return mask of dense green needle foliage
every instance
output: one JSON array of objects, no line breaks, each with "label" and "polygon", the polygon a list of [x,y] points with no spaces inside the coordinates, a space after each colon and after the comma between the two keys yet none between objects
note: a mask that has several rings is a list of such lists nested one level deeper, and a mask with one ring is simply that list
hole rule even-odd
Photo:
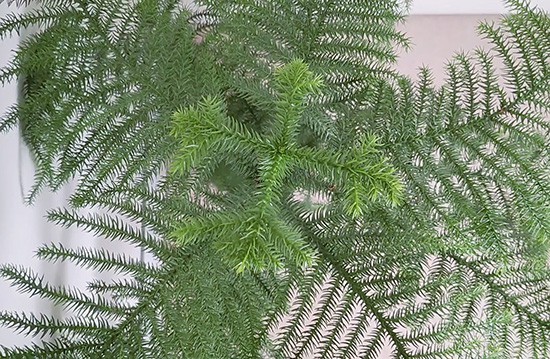
[{"label": "dense green needle foliage", "polygon": [[[78,227],[109,240],[122,241],[143,249],[155,259],[149,263],[106,250],[48,244],[38,249],[37,257],[51,262],[71,261],[82,267],[116,274],[114,281],[91,281],[86,289],[53,286],[31,271],[11,265],[1,266],[0,273],[23,293],[48,299],[68,312],[64,318],[24,313],[0,312],[0,324],[35,339],[24,347],[0,347],[0,357],[17,358],[550,358],[550,272],[548,268],[550,223],[550,17],[520,0],[505,1],[512,12],[497,24],[481,23],[478,31],[493,47],[459,55],[448,61],[444,85],[435,87],[430,69],[422,69],[416,82],[394,71],[397,49],[409,47],[406,36],[395,29],[406,13],[405,2],[397,0],[342,1],[322,0],[200,0],[198,12],[170,0],[43,0],[21,14],[10,14],[0,21],[0,39],[33,27],[38,30],[23,39],[9,64],[0,70],[0,82],[21,81],[22,97],[0,119],[0,131],[18,127],[36,162],[36,182],[28,198],[31,203],[43,188],[55,190],[71,179],[77,182],[68,207],[49,211],[49,220],[65,227]],[[28,1],[15,2],[15,6],[30,6]]]},{"label": "dense green needle foliage", "polygon": [[[237,121],[226,117],[222,100],[209,98],[201,102],[198,108],[192,108],[175,115],[174,137],[179,140],[179,153],[171,166],[178,172],[188,172],[199,167],[205,155],[228,161],[235,157],[254,168],[257,188],[250,200],[244,193],[239,198],[239,212],[232,206],[226,210],[216,211],[211,216],[188,220],[174,234],[184,244],[196,243],[200,239],[219,239],[218,246],[233,257],[238,273],[246,270],[281,269],[285,262],[294,261],[298,266],[311,264],[312,254],[305,249],[306,245],[298,229],[290,226],[280,214],[283,194],[291,200],[292,188],[299,189],[307,184],[308,176],[293,178],[291,174],[295,168],[306,170],[310,176],[319,175],[343,189],[345,193],[343,200],[345,211],[353,218],[360,218],[368,204],[383,195],[396,204],[401,192],[401,187],[391,168],[383,161],[376,158],[375,139],[360,137],[357,143],[350,146],[348,154],[300,146],[297,142],[298,132],[305,96],[319,87],[320,83],[302,62],[294,61],[277,71],[275,82],[277,93],[272,128],[265,138],[247,129]],[[307,183],[301,184],[300,179]]]}]

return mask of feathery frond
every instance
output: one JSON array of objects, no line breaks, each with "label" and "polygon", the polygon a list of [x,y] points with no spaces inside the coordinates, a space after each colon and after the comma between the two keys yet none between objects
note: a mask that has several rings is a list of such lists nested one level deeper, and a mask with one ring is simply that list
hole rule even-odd
[{"label": "feathery frond", "polygon": [[22,79],[22,99],[0,119],[0,132],[19,125],[36,162],[36,181],[28,199],[33,200],[42,188],[56,189],[74,177],[78,182],[69,207],[49,211],[49,220],[65,227],[77,227],[107,239],[142,248],[154,259],[146,264],[124,254],[81,246],[72,249],[55,243],[39,248],[38,257],[51,262],[70,261],[82,268],[115,274],[113,281],[92,280],[86,289],[54,286],[30,270],[5,264],[0,273],[23,293],[49,300],[67,310],[66,317],[1,312],[0,324],[38,340],[21,348],[0,347],[0,357],[75,358],[85,357],[198,358],[550,358],[549,317],[550,149],[550,17],[522,0],[506,0],[511,13],[498,23],[480,23],[479,33],[492,47],[455,55],[447,64],[445,84],[436,87],[430,69],[420,69],[418,82],[400,75],[394,68],[397,47],[408,47],[406,35],[396,30],[396,24],[404,19],[406,2],[395,0],[356,1],[308,0],[200,0],[197,13],[171,0],[64,1],[51,0],[22,15],[9,15],[0,21],[0,39],[36,26],[39,30],[23,40],[8,65],[0,70],[0,82]]}]

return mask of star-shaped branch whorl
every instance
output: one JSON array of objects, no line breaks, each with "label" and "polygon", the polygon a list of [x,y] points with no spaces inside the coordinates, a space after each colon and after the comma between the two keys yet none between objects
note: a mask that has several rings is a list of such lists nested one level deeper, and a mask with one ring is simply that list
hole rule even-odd
[{"label": "star-shaped branch whorl", "polygon": [[[174,232],[175,239],[183,245],[205,240],[213,240],[214,244],[235,267],[238,272],[281,268],[287,260],[299,265],[309,265],[313,259],[313,250],[305,241],[299,229],[281,215],[283,191],[293,170],[299,167],[326,179],[343,190],[343,201],[347,213],[354,218],[361,217],[369,203],[382,197],[393,203],[398,202],[401,192],[401,186],[392,169],[378,153],[375,137],[361,137],[344,153],[300,146],[297,141],[299,126],[308,96],[317,93],[323,82],[312,73],[304,62],[296,60],[276,71],[274,84],[277,94],[275,101],[274,125],[268,136],[253,131],[226,115],[224,103],[220,98],[210,97],[196,105],[175,114],[172,134],[179,142],[180,150],[172,165],[174,172],[187,173],[212,153],[221,151],[240,156],[246,155],[256,159],[259,176],[252,201],[241,211],[218,210],[210,215],[189,219]],[[299,183],[293,184],[299,189]]]}]

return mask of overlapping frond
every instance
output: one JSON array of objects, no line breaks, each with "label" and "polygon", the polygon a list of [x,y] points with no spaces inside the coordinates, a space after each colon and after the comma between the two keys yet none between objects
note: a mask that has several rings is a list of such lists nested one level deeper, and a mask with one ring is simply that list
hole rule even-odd
[{"label": "overlapping frond", "polygon": [[[99,281],[91,282],[86,290],[76,288],[52,286],[43,278],[23,268],[7,265],[1,268],[1,274],[23,293],[49,300],[67,310],[66,318],[62,319],[41,315],[4,312],[0,314],[2,325],[22,334],[34,336],[40,344],[20,348],[0,348],[0,355],[4,358],[34,357],[39,358],[114,357],[170,358],[175,357],[211,358],[259,358],[259,353],[267,346],[263,318],[274,302],[271,280],[266,276],[238,275],[217,256],[209,246],[189,246],[183,250],[172,246],[158,236],[167,235],[163,227],[150,222],[145,218],[139,218],[143,229],[137,232],[125,223],[131,219],[123,213],[149,213],[146,209],[104,195],[102,209],[107,213],[102,217],[68,212],[63,210],[52,212],[51,219],[68,226],[82,226],[105,237],[143,247],[158,260],[153,264],[142,263],[121,254],[112,253],[104,249],[70,248],[55,244],[43,246],[38,252],[39,258],[50,261],[70,261],[81,267],[101,272],[119,273],[118,279],[109,282]],[[164,207],[170,207],[170,200],[165,198]],[[109,222],[108,218],[121,218]],[[154,192],[147,196],[154,199]],[[164,218],[174,217],[166,213]]]},{"label": "overlapping frond", "polygon": [[[510,261],[505,264],[499,259],[480,256],[463,257],[442,246],[438,238],[429,236],[430,228],[400,220],[401,225],[394,226],[396,220],[407,216],[377,209],[368,214],[371,219],[363,223],[347,223],[342,215],[331,215],[330,211],[310,212],[303,207],[303,214],[309,223],[308,239],[316,244],[320,258],[317,266],[308,271],[289,275],[292,289],[288,295],[290,306],[273,317],[270,326],[273,339],[283,357],[308,358],[314,357],[363,358],[460,358],[464,357],[497,358],[548,357],[548,307],[550,303],[548,292],[549,272],[547,268],[534,268],[529,253],[515,248],[509,249]],[[408,243],[416,239],[419,244],[412,251]]]},{"label": "overlapping frond", "polygon": [[216,88],[215,79],[210,75],[207,82],[199,79],[208,73],[209,62],[207,54],[197,61],[193,41],[194,32],[188,23],[189,11],[181,7],[177,1],[154,1],[144,0],[135,2],[119,1],[96,1],[52,6],[50,2],[41,2],[35,10],[15,16],[10,15],[1,21],[0,36],[7,36],[14,30],[19,31],[30,25],[38,27],[38,32],[24,39],[7,67],[2,69],[2,83],[18,77],[23,80],[24,100],[2,117],[0,126],[4,129],[21,122],[24,137],[32,152],[37,164],[36,184],[29,195],[30,200],[44,185],[57,189],[71,177],[80,176],[80,185],[76,190],[78,198],[100,192],[101,186],[109,182],[124,183],[143,183],[158,173],[172,153],[173,146],[168,131],[171,116],[183,103],[192,102],[209,91],[205,88]]},{"label": "overlapping frond", "polygon": [[[300,122],[301,141],[312,145],[333,135],[334,124],[328,111],[338,111],[341,104],[356,104],[358,96],[372,87],[373,79],[383,78],[390,79],[398,75],[392,68],[396,58],[396,47],[408,47],[408,40],[403,33],[396,30],[395,25],[404,19],[405,9],[403,1],[295,1],[206,1],[198,1],[215,21],[216,25],[205,36],[205,45],[215,56],[222,69],[224,80],[253,111],[269,108],[274,90],[269,81],[271,74],[276,68],[297,58],[304,60],[313,72],[321,77],[325,85],[320,94],[312,99]],[[310,106],[316,104],[323,106]]]},{"label": "overlapping frond", "polygon": [[480,24],[479,31],[492,48],[456,55],[448,64],[444,86],[435,86],[429,69],[421,69],[418,82],[400,76],[393,68],[396,46],[408,46],[405,36],[394,29],[403,16],[401,0],[358,1],[202,0],[202,10],[194,15],[174,1],[146,0],[89,1],[72,3],[45,0],[35,11],[1,20],[0,38],[34,25],[43,28],[23,41],[9,65],[0,71],[0,83],[24,77],[22,102],[12,106],[0,121],[1,132],[19,124],[37,163],[37,180],[31,198],[45,185],[55,189],[74,176],[79,180],[69,208],[51,211],[48,219],[63,226],[77,226],[98,236],[144,248],[157,261],[150,265],[110,251],[49,245],[39,248],[38,256],[48,261],[72,261],[81,267],[120,274],[113,282],[93,281],[86,291],[53,286],[31,271],[7,265],[0,272],[24,293],[48,299],[70,311],[66,319],[15,313],[0,313],[2,325],[42,338],[42,343],[21,348],[0,348],[4,357],[258,358],[269,355],[280,358],[550,358],[548,243],[550,228],[550,124],[550,21],[548,15],[519,0],[506,1],[512,13],[497,24]]},{"label": "overlapping frond", "polygon": [[[473,340],[452,341],[468,331],[470,323],[457,320],[452,314],[453,309],[479,296],[479,292],[458,281],[450,266],[439,265],[434,258],[428,254],[433,245],[420,246],[414,251],[405,252],[406,242],[414,239],[429,242],[419,230],[402,231],[375,224],[377,220],[369,220],[362,224],[346,222],[342,216],[327,214],[305,214],[308,216],[308,238],[315,244],[321,258],[318,266],[305,273],[297,273],[289,297],[290,307],[278,315],[272,323],[272,334],[284,357],[305,358],[423,358],[455,357],[459,353],[473,352],[477,345]],[[376,211],[371,211],[370,215],[376,218]]]},{"label": "overlapping frond", "polygon": [[[458,54],[447,66],[447,79],[442,88],[434,87],[429,69],[423,69],[416,84],[404,79],[395,86],[383,82],[365,103],[372,103],[341,131],[342,137],[349,138],[355,135],[356,127],[375,130],[388,156],[407,186],[408,199],[404,202],[412,216],[430,213],[435,228],[450,245],[461,247],[466,251],[483,248],[498,252],[498,248],[518,239],[516,228],[526,236],[520,238],[541,253],[541,260],[546,261],[545,253],[549,226],[549,198],[548,145],[550,132],[548,99],[550,94],[548,78],[550,61],[546,55],[550,49],[546,40],[539,41],[539,34],[548,39],[548,14],[535,12],[513,1],[520,11],[503,21],[502,26],[482,24],[480,28],[481,34],[491,39],[494,49],[488,51],[478,50],[472,54]],[[534,49],[527,54],[519,46]]]},{"label": "overlapping frond", "polygon": [[[480,353],[489,358],[522,358],[526,357],[537,358],[546,358],[549,353],[550,318],[548,314],[550,307],[550,297],[548,291],[550,283],[550,272],[548,268],[535,270],[526,258],[516,254],[511,262],[506,265],[488,258],[465,258],[452,253],[447,253],[447,261],[453,264],[455,273],[460,273],[469,280],[470,285],[477,285],[483,288],[483,295],[468,304],[469,307],[476,308],[477,320],[489,320],[478,333],[484,345],[484,350]],[[468,313],[471,317],[474,313]]]},{"label": "overlapping frond", "polygon": [[[480,50],[473,55],[460,55],[448,64],[448,79],[442,89],[433,87],[429,70],[423,70],[417,85],[403,79],[396,85],[384,82],[365,99],[365,110],[342,128],[341,136],[349,140],[356,136],[357,128],[376,129],[384,144],[384,149],[402,177],[407,188],[403,216],[410,218],[415,228],[424,228],[434,236],[432,249],[426,253],[452,249],[463,256],[480,255],[495,261],[481,269],[476,261],[461,260],[458,265],[449,265],[448,275],[460,277],[460,265],[467,265],[467,276],[448,287],[441,285],[440,290],[461,290],[474,294],[477,305],[485,300],[491,301],[484,318],[472,308],[468,308],[466,320],[460,312],[461,305],[451,304],[446,309],[455,308],[453,323],[484,321],[487,329],[470,338],[473,343],[485,341],[486,348],[477,354],[498,357],[516,357],[530,351],[535,358],[548,356],[547,321],[544,312],[550,302],[547,283],[547,271],[535,274],[547,265],[548,209],[550,198],[548,191],[548,107],[545,102],[548,97],[548,47],[544,50],[537,34],[548,34],[548,16],[541,12],[533,12],[522,4],[514,3],[518,12],[503,23],[501,28],[481,26],[482,33],[490,33],[494,38],[505,37],[504,45],[493,53]],[[512,81],[502,86],[492,57],[505,57],[503,73],[510,74]],[[317,339],[309,342],[310,348],[323,348],[323,329],[332,332],[313,320]],[[444,357],[445,353],[436,347],[427,349],[425,356]],[[413,357],[418,354],[399,350],[394,343],[396,357]],[[514,55],[506,59],[506,53],[516,53],[516,46],[539,50],[520,51],[521,57]],[[331,286],[327,284],[327,291],[307,289],[306,293],[329,294]],[[370,345],[379,356],[381,343],[374,341]],[[330,308],[342,308],[345,304],[330,302]],[[316,306],[309,302],[300,309],[306,311]],[[501,308],[509,308],[510,316],[502,316]],[[481,288],[477,295],[468,285]],[[524,262],[520,270],[513,266],[518,262]],[[300,338],[295,337],[286,344],[299,342]],[[368,334],[367,329],[356,329],[358,333]],[[298,322],[304,318],[297,316],[290,319]],[[524,298],[523,304],[518,303],[515,297]],[[500,338],[491,331],[503,332]],[[532,309],[524,303],[536,303]],[[427,336],[439,337],[435,332]],[[421,285],[414,290],[423,291]],[[382,253],[387,257],[387,247]]]},{"label": "overlapping frond", "polygon": [[[293,324],[284,325],[281,343],[288,356],[305,357],[314,356],[383,357],[393,351],[395,357],[510,357],[548,357],[547,319],[544,313],[550,303],[547,266],[550,203],[548,161],[549,126],[548,117],[549,79],[548,15],[518,2],[509,2],[516,12],[498,25],[481,24],[480,33],[490,39],[495,48],[456,56],[447,66],[448,77],[442,88],[434,87],[429,69],[422,69],[417,84],[405,78],[396,82],[378,81],[379,86],[361,95],[363,110],[351,109],[342,114],[350,116],[338,130],[334,144],[352,141],[362,132],[373,131],[381,140],[382,148],[404,183],[406,196],[400,216],[391,226],[402,227],[406,231],[424,230],[430,243],[414,259],[419,262],[431,255],[437,255],[442,278],[450,281],[435,282],[428,286],[437,293],[449,293],[449,302],[434,302],[425,308],[427,313],[440,315],[443,324],[433,323],[424,334],[390,336],[389,332],[379,334],[385,320],[393,331],[401,323],[386,318],[373,325],[373,311],[363,302],[361,311],[354,306],[361,294],[350,295],[349,278],[357,280],[357,274],[344,272],[340,277],[330,265],[311,274],[309,286],[293,299],[299,304],[282,319]],[[425,291],[419,284],[404,296],[399,296],[399,286],[410,284],[410,279],[395,283],[389,275],[383,283],[393,283],[397,291],[391,294],[405,306],[407,301]],[[383,242],[387,245],[378,254],[374,249],[384,233],[379,233],[376,239],[364,238],[366,254],[392,259],[389,238]],[[436,340],[436,345],[426,344],[432,339],[445,337],[456,345],[452,350]],[[470,323],[484,330],[470,329],[470,335],[464,335],[458,323]],[[351,254],[351,258],[359,263],[370,262],[363,252]],[[342,335],[328,344],[325,339],[338,328]],[[411,236],[405,236],[418,249],[421,241]],[[337,232],[336,237],[352,238],[354,234]],[[376,294],[369,292],[365,300],[377,301]],[[357,287],[368,291],[368,284],[360,282]],[[373,217],[383,224],[384,218],[373,212]],[[414,304],[402,312],[417,312]],[[470,354],[460,354],[461,345],[466,352],[470,342]],[[376,273],[383,273],[383,266],[376,264]],[[411,328],[422,328],[422,323],[416,322]],[[392,263],[403,261],[402,257],[396,256]],[[431,315],[418,315],[426,322]],[[344,262],[343,254],[332,254]],[[353,244],[346,241],[348,254]],[[410,270],[418,272],[422,268],[412,266]],[[330,279],[320,273],[330,272]],[[458,257],[448,257],[448,251]]]}]

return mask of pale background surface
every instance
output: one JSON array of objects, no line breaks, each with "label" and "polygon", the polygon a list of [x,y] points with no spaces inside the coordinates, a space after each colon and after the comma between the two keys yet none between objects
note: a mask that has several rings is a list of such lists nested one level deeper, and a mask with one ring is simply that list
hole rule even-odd
[{"label": "pale background surface", "polygon": [[[72,230],[65,230],[48,223],[44,218],[46,210],[64,205],[68,189],[64,189],[55,194],[44,192],[40,195],[34,206],[30,207],[23,204],[20,188],[29,189],[32,182],[32,165],[25,150],[20,151],[17,130],[6,134],[0,134],[0,264],[13,263],[31,267],[36,272],[42,274],[55,285],[68,284],[74,286],[84,286],[87,281],[94,278],[94,274],[77,269],[70,265],[48,265],[34,259],[34,251],[43,243],[56,240],[67,246],[78,246],[85,245],[94,246],[105,245],[105,241],[94,239],[91,235]],[[425,65],[432,67],[437,78],[442,79],[444,62],[458,50],[469,51],[482,44],[476,34],[476,24],[483,19],[496,20],[496,15],[459,15],[415,16],[410,17],[404,28],[412,39],[415,45],[412,51],[402,55],[399,64],[401,70],[412,77],[416,75],[418,67]],[[49,314],[61,314],[46,302],[30,299],[23,295],[19,294],[0,278],[0,310],[10,310],[38,312]],[[440,1],[417,0],[414,11],[418,13],[451,11],[468,12],[468,8],[457,9],[456,4],[484,2],[498,4],[498,1]],[[17,88],[15,83],[0,89],[0,114],[16,99]],[[0,328],[0,345],[9,345],[28,343],[28,338],[13,334],[8,330]],[[5,65],[10,56],[10,51],[17,43],[17,39],[7,39],[0,43],[0,66]],[[115,243],[107,245],[130,254],[130,250],[138,257],[139,251]],[[497,7],[484,8],[483,13],[497,13],[503,10]],[[0,4],[0,17],[7,13],[5,4]],[[538,2],[550,9],[550,0],[539,0]]]},{"label": "pale background surface", "polygon": [[[422,14],[500,14],[507,11],[501,0],[412,0],[411,14],[415,15]],[[550,10],[550,0],[531,0],[530,3],[546,10]]]}]

